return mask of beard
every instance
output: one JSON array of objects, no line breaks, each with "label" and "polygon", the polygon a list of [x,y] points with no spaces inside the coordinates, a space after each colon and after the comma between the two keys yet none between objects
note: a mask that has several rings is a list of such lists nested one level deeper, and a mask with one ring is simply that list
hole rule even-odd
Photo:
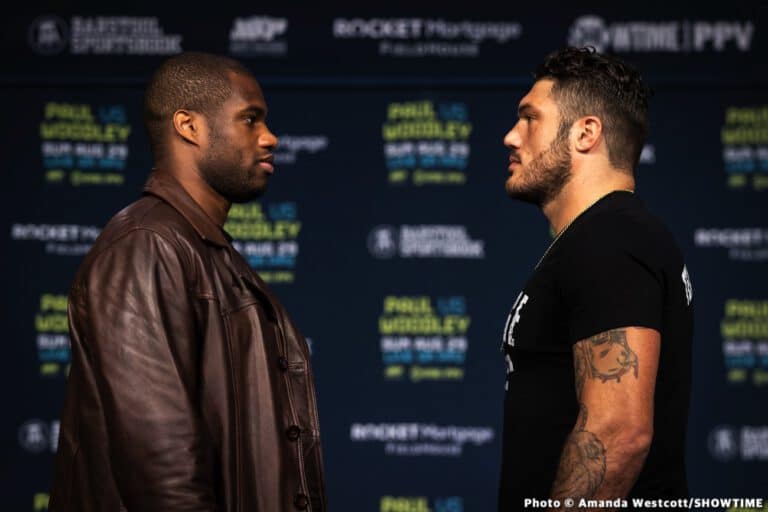
[{"label": "beard", "polygon": [[560,129],[557,135],[548,148],[535,157],[527,166],[518,171],[520,178],[519,183],[512,183],[509,179],[506,184],[506,191],[509,196],[516,199],[543,207],[554,199],[571,178],[571,171],[572,163],[568,143],[568,131]]},{"label": "beard", "polygon": [[246,203],[259,197],[265,192],[267,185],[267,177],[258,171],[244,165],[242,152],[229,147],[212,125],[210,135],[210,140],[207,153],[199,164],[200,171],[203,178],[212,189],[231,203]]}]

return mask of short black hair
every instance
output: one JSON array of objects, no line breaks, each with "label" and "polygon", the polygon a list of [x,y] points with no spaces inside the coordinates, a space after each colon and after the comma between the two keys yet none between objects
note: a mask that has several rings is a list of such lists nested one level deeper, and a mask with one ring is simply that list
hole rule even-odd
[{"label": "short black hair", "polygon": [[214,115],[232,93],[232,87],[228,74],[233,73],[252,76],[249,70],[236,60],[225,56],[199,52],[186,52],[174,56],[164,61],[152,76],[146,88],[143,109],[143,116],[151,148],[156,160],[164,157],[165,141],[174,112],[180,109],[187,109],[202,113],[207,116]]},{"label": "short black hair", "polygon": [[554,81],[551,94],[558,105],[561,117],[561,129],[567,129],[580,117],[591,115],[599,117],[602,121],[610,162],[614,167],[632,172],[637,164],[649,129],[648,104],[650,89],[644,84],[640,74],[636,69],[615,57],[599,53],[593,47],[577,48],[569,47],[550,54],[534,73],[535,80],[550,79]]}]

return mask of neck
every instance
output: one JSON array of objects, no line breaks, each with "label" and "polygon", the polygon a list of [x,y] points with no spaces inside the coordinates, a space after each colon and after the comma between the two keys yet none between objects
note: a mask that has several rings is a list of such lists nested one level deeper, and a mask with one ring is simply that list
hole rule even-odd
[{"label": "neck", "polygon": [[194,165],[163,164],[159,163],[155,166],[163,172],[167,172],[173,176],[213,222],[219,226],[223,226],[226,220],[231,203],[211,188]]},{"label": "neck", "polygon": [[578,216],[604,196],[615,191],[634,191],[635,183],[633,176],[629,173],[612,170],[602,173],[596,173],[586,177],[575,175],[571,179],[554,199],[541,207],[550,224],[554,233],[559,234]]}]

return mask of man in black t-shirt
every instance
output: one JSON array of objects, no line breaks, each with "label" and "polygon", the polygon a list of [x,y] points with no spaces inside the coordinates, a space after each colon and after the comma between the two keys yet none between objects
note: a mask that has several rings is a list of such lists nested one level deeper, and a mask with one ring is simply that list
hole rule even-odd
[{"label": "man in black t-shirt", "polygon": [[499,511],[510,512],[547,502],[551,510],[610,509],[632,507],[632,498],[677,498],[687,496],[685,464],[685,438],[690,389],[692,329],[692,287],[682,256],[672,236],[634,194],[634,174],[647,131],[647,90],[637,72],[617,59],[587,49],[570,48],[551,54],[537,70],[533,87],[518,105],[518,121],[503,140],[511,155],[506,190],[511,197],[539,205],[556,235],[514,303],[504,328],[502,346],[507,366],[502,468],[499,495]]}]

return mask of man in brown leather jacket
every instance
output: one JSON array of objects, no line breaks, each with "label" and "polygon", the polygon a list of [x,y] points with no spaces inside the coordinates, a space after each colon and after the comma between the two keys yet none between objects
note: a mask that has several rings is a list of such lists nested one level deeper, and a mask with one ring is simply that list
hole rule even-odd
[{"label": "man in brown leather jacket", "polygon": [[278,142],[265,123],[267,107],[258,83],[242,65],[228,58],[188,52],[168,59],[155,73],[146,91],[145,118],[156,163],[141,199],[119,212],[107,225],[80,267],[69,295],[69,313],[73,358],[63,416],[50,507],[51,511],[277,511],[326,509],[317,412],[307,344],[273,294],[231,245],[222,227],[232,202],[246,202],[262,194],[273,171],[272,152]]}]

